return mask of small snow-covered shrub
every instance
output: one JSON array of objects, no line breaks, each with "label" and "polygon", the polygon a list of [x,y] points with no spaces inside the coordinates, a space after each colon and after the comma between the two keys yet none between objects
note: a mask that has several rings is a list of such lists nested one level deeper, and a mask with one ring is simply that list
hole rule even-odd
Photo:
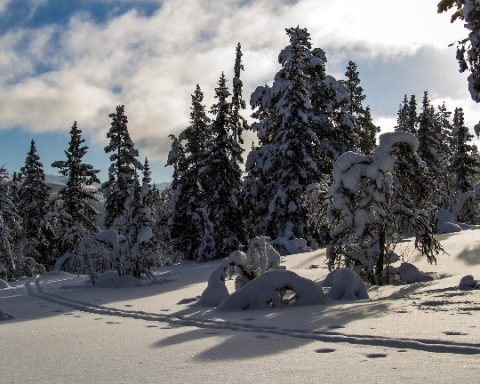
[{"label": "small snow-covered shrub", "polygon": [[331,288],[327,295],[331,300],[361,300],[369,298],[366,285],[359,275],[351,269],[347,268],[337,269],[333,274],[332,283]]},{"label": "small snow-covered shrub", "polygon": [[266,272],[261,276],[256,279],[251,281],[241,289],[235,292],[227,298],[219,305],[218,310],[223,311],[232,311],[250,309],[273,308],[288,305],[313,305],[326,303],[328,300],[324,295],[320,287],[314,282],[299,276],[292,271],[282,270],[271,270]]},{"label": "small snow-covered shrub", "polygon": [[201,302],[208,305],[217,305],[228,296],[228,291],[225,285],[225,280],[235,276],[235,288],[238,290],[250,281],[260,276],[265,272],[271,269],[279,268],[280,260],[280,255],[268,241],[267,237],[261,236],[253,239],[249,242],[247,252],[237,251],[232,252],[228,258],[213,272],[209,279],[207,288],[202,294]]}]

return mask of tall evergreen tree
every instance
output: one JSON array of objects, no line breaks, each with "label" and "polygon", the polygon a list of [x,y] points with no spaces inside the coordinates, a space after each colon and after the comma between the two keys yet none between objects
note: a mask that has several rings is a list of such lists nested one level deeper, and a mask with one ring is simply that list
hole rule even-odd
[{"label": "tall evergreen tree", "polygon": [[211,236],[211,232],[205,230],[205,226],[210,226],[207,211],[207,189],[210,183],[205,172],[207,165],[208,154],[212,143],[212,135],[209,127],[210,121],[203,104],[204,95],[199,84],[191,96],[192,104],[190,110],[190,124],[180,135],[180,141],[174,137],[168,163],[174,167],[174,174],[172,186],[171,208],[172,212],[168,221],[168,226],[171,240],[176,251],[182,253],[186,258],[201,261],[209,258],[215,253],[214,240]]},{"label": "tall evergreen tree", "polygon": [[454,113],[453,122],[453,130],[454,150],[451,161],[451,169],[455,180],[454,184],[455,194],[458,195],[473,190],[473,185],[477,175],[480,164],[477,159],[473,155],[473,151],[474,147],[471,143],[473,136],[465,125],[464,120],[463,108],[456,108]]},{"label": "tall evergreen tree", "polygon": [[142,164],[137,160],[138,154],[138,150],[136,149],[128,131],[128,120],[125,114],[125,107],[122,105],[116,107],[116,112],[109,115],[112,120],[107,136],[110,140],[109,144],[105,147],[105,153],[111,153],[110,157],[111,165],[109,169],[109,180],[101,186],[107,199],[106,200],[105,206],[106,210],[105,223],[106,227],[116,226],[116,221],[122,217],[126,200],[132,191],[135,183],[136,171],[142,169]]},{"label": "tall evergreen tree", "polygon": [[[243,54],[241,50],[241,46],[238,42],[236,49],[236,55],[234,67],[233,90],[231,104],[231,110],[230,121],[233,133],[233,139],[235,143],[243,144],[243,139],[242,134],[245,129],[248,129],[248,124],[245,118],[240,115],[240,112],[246,108],[246,104],[243,98],[243,81],[240,79],[241,73],[244,69],[242,58]],[[242,162],[241,153],[237,155],[238,161]],[[237,148],[241,150],[241,146]]]},{"label": "tall evergreen tree", "polygon": [[211,256],[215,258],[228,256],[230,252],[237,248],[244,238],[244,230],[242,219],[240,202],[241,184],[241,170],[236,160],[237,146],[229,126],[231,106],[228,100],[230,93],[227,87],[223,72],[219,79],[218,85],[215,89],[215,95],[216,103],[211,107],[211,112],[215,117],[210,126],[210,131],[212,136],[205,167],[201,169],[199,174],[202,180],[206,180],[208,184],[204,186],[207,198],[206,206],[208,211],[209,220],[213,225],[215,236],[215,253]]},{"label": "tall evergreen tree", "polygon": [[65,152],[66,160],[53,162],[52,167],[59,169],[59,173],[67,178],[67,183],[59,192],[57,200],[58,217],[57,230],[57,238],[58,256],[74,252],[81,240],[86,234],[94,232],[97,228],[97,210],[91,205],[96,202],[95,191],[90,188],[93,183],[100,183],[97,174],[100,171],[94,169],[92,165],[83,162],[83,158],[87,153],[88,147],[84,145],[85,140],[81,136],[82,131],[78,127],[75,121],[70,129],[70,139],[68,148]]},{"label": "tall evergreen tree", "polygon": [[257,123],[252,125],[252,129],[256,131],[259,139],[259,145],[251,151],[247,159],[245,184],[247,216],[251,218],[258,213],[264,217],[256,219],[258,229],[264,227],[264,234],[273,238],[280,237],[290,238],[301,237],[311,241],[311,232],[305,220],[304,195],[309,184],[321,182],[323,178],[329,179],[334,161],[344,151],[355,149],[358,144],[358,136],[354,130],[354,125],[348,109],[347,91],[344,85],[325,73],[325,53],[319,48],[312,49],[308,30],[298,27],[286,29],[291,43],[279,54],[279,62],[283,68],[275,75],[274,85],[257,87],[251,98],[251,103]]},{"label": "tall evergreen tree", "polygon": [[411,133],[415,135],[419,132],[417,126],[418,122],[417,107],[417,103],[415,95],[411,95],[408,106],[408,122],[407,129],[406,131]]},{"label": "tall evergreen tree", "polygon": [[4,167],[0,167],[0,278],[6,280],[14,280],[17,276],[17,265],[16,260],[20,255],[17,254],[16,244],[21,234],[21,220],[13,203],[10,198],[9,184],[10,183],[7,171]]},{"label": "tall evergreen tree", "polygon": [[51,266],[54,262],[54,253],[52,247],[53,233],[50,220],[47,216],[50,212],[49,203],[50,193],[50,189],[45,182],[45,177],[43,166],[37,153],[35,142],[32,140],[24,165],[21,169],[21,173],[22,183],[19,190],[19,211],[22,215],[23,229],[23,235],[25,242],[24,255],[29,257],[46,266]]},{"label": "tall evergreen tree", "polygon": [[409,105],[407,96],[405,93],[404,97],[403,102],[400,104],[397,115],[397,123],[395,127],[395,131],[399,131],[410,132],[409,127]]},{"label": "tall evergreen tree", "polygon": [[357,66],[355,62],[349,61],[345,75],[347,79],[342,82],[347,87],[347,104],[346,106],[355,123],[355,131],[359,138],[359,148],[362,153],[369,154],[374,151],[376,144],[376,136],[380,129],[373,124],[370,107],[364,108],[363,103],[366,97],[363,93],[363,89],[360,84],[359,72],[357,70]]}]

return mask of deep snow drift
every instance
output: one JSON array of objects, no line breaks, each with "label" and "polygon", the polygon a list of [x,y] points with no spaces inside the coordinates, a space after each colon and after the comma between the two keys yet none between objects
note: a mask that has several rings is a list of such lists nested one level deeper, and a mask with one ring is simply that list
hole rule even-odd
[{"label": "deep snow drift", "polygon": [[[333,302],[328,298],[317,305],[225,311],[199,305],[198,301],[212,273],[222,261],[205,264],[188,263],[157,269],[156,282],[152,285],[108,288],[91,287],[87,277],[55,272],[31,281],[21,281],[0,290],[0,311],[15,317],[0,321],[0,362],[2,383],[56,383],[75,382],[130,383],[134,382],[191,383],[249,383],[253,382],[296,383],[318,382],[327,383],[370,383],[379,382],[404,383],[477,382],[480,375],[480,289],[474,289],[480,278],[480,228],[438,236],[449,255],[440,255],[438,265],[428,265],[414,250],[410,240],[398,245],[397,249],[402,261],[414,264],[433,281],[368,288],[369,299]],[[319,286],[327,275],[324,249],[319,251],[281,257],[281,266]],[[234,281],[227,281],[226,287],[233,293]],[[416,272],[411,269],[403,272],[410,277]],[[364,292],[356,291],[365,299]]]}]

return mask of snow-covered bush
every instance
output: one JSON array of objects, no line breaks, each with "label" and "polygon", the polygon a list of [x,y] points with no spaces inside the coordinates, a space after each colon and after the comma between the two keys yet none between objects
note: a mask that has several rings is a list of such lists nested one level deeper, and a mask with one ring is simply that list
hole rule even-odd
[{"label": "snow-covered bush", "polygon": [[[340,156],[335,163],[333,171],[333,183],[330,190],[332,201],[328,213],[331,226],[331,241],[326,249],[330,271],[343,266],[353,267],[359,271],[362,277],[374,284],[381,283],[379,279],[385,266],[391,263],[395,243],[401,239],[402,233],[398,233],[397,218],[402,217],[407,219],[416,237],[415,247],[432,262],[436,261],[436,255],[442,250],[441,246],[433,236],[433,227],[427,212],[420,210],[413,205],[403,203],[407,200],[393,200],[393,182],[398,159],[392,150],[398,146],[407,147],[413,157],[418,160],[416,152],[418,142],[414,135],[406,132],[393,132],[381,135],[378,147],[372,155],[368,156],[352,152],[347,152]],[[401,167],[413,167],[414,165],[402,162]],[[421,166],[421,160],[414,163]],[[417,172],[422,172],[421,167]]]},{"label": "snow-covered bush", "polygon": [[285,238],[281,237],[275,239],[270,242],[280,254],[284,255],[288,255],[300,253],[308,252],[312,250],[307,244],[307,240],[300,238],[294,238],[289,240]]},{"label": "snow-covered bush", "polygon": [[227,298],[219,305],[218,310],[223,311],[231,311],[251,309],[273,308],[288,305],[310,305],[323,304],[328,302],[322,291],[321,287],[314,282],[299,276],[292,271],[282,270],[271,270],[247,284],[241,289],[235,292]]},{"label": "snow-covered bush", "polygon": [[265,272],[271,269],[279,268],[280,260],[280,255],[268,241],[267,237],[261,236],[253,239],[249,242],[247,252],[237,251],[232,252],[228,258],[213,272],[209,279],[207,287],[202,294],[201,302],[208,305],[219,305],[228,295],[228,291],[225,285],[225,280],[235,276],[235,287],[237,290],[241,288],[250,281],[260,276]]}]

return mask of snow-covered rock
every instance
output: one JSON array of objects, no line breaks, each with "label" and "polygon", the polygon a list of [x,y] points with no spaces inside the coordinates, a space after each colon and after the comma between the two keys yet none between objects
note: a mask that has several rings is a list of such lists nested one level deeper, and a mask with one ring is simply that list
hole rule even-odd
[{"label": "snow-covered rock", "polygon": [[369,298],[366,285],[358,274],[350,268],[343,268],[335,271],[333,274],[333,281],[332,286],[327,295],[331,300],[361,300]]},{"label": "snow-covered rock", "polygon": [[7,313],[2,311],[1,309],[0,312],[0,321],[2,321],[9,320],[14,318],[13,316]]},{"label": "snow-covered rock", "polygon": [[0,289],[2,289],[9,288],[10,286],[5,280],[1,279],[0,280]]},{"label": "snow-covered rock", "polygon": [[218,306],[218,310],[223,311],[232,311],[250,309],[256,309],[278,307],[286,305],[310,305],[323,304],[328,302],[320,287],[314,282],[302,277],[291,271],[283,270],[271,270],[266,272],[261,276],[249,282],[242,288],[231,295]]},{"label": "snow-covered rock", "polygon": [[420,271],[419,271],[417,267],[410,263],[403,262],[400,266],[397,271],[398,271],[400,277],[400,281],[407,284],[421,282],[430,281],[434,279],[431,276]]},{"label": "snow-covered rock", "polygon": [[465,290],[474,289],[480,287],[480,282],[476,281],[472,275],[467,275],[462,277],[459,284],[459,288]]}]

